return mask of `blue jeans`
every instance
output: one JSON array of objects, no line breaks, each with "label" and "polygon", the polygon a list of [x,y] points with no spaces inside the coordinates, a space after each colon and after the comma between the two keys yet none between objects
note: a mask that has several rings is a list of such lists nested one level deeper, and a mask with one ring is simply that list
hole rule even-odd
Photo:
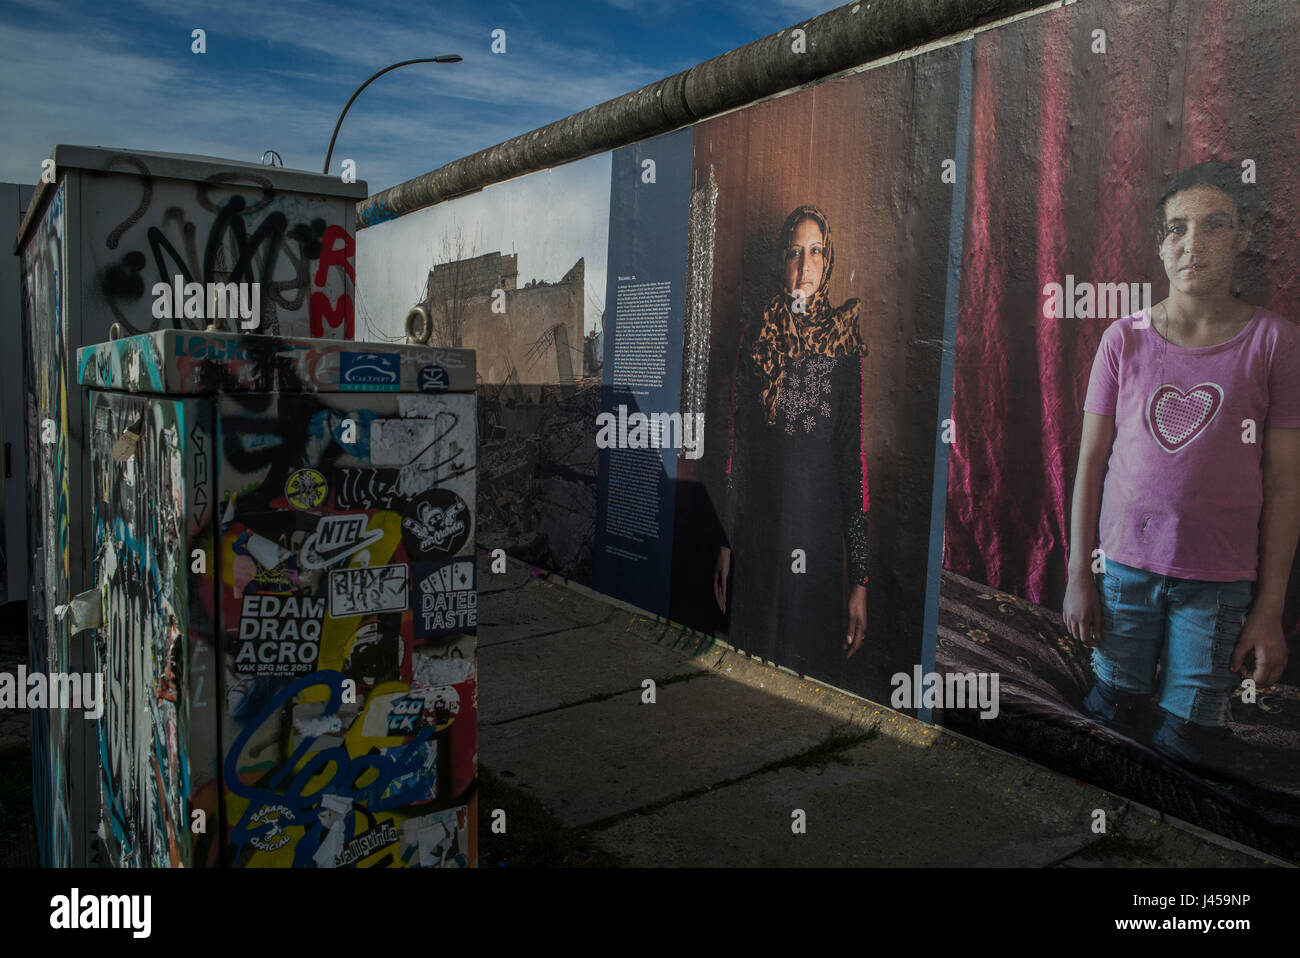
[{"label": "blue jeans", "polygon": [[1177,761],[1203,768],[1221,764],[1226,743],[1226,722],[1231,697],[1242,678],[1228,667],[1252,600],[1254,581],[1218,582],[1181,579],[1144,571],[1106,558],[1104,572],[1095,576],[1102,607],[1102,634],[1091,655],[1095,684],[1082,705],[1086,714],[1137,737],[1144,737],[1144,708],[1153,696],[1159,709],[1151,743],[1156,750]]}]

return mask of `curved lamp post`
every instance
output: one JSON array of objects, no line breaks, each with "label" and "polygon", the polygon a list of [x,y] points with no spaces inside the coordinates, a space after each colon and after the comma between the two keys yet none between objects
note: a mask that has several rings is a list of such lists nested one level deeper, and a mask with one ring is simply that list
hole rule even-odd
[{"label": "curved lamp post", "polygon": [[322,174],[328,174],[332,153],[339,130],[348,110],[359,94],[373,81],[384,74],[400,67],[416,63],[432,62],[439,63],[453,63],[462,61],[462,56],[454,54],[444,54],[429,58],[412,59],[393,64],[379,71],[366,80],[350,97],[339,116],[333,131],[329,145]]}]

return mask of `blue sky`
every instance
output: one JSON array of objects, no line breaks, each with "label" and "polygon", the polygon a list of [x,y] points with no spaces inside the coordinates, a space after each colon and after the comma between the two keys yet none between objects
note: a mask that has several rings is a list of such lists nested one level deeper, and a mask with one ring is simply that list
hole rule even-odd
[{"label": "blue sky", "polygon": [[[33,183],[53,144],[67,143],[212,155],[257,162],[266,148],[278,150],[287,166],[319,171],[337,114],[354,89],[371,73],[399,60],[454,51],[465,58],[459,65],[417,64],[387,74],[367,88],[350,110],[335,148],[333,168],[349,157],[373,192],[649,83],[840,5],[832,0],[716,0],[708,5],[682,0],[653,3],[632,0],[450,3],[380,0],[347,3],[288,0],[227,0],[218,4],[178,0],[6,0],[0,11],[0,181]],[[506,30],[506,54],[489,52],[494,29]],[[205,29],[207,53],[192,53],[191,30]]]}]

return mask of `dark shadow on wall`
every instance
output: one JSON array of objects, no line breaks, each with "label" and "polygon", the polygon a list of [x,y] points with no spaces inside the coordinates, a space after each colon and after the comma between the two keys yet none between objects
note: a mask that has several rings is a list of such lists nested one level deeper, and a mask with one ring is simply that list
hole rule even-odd
[{"label": "dark shadow on wall", "polygon": [[[677,485],[676,512],[674,519],[674,556],[672,566],[670,619],[710,635],[725,635],[729,633],[730,616],[719,609],[713,590],[714,573],[717,554],[725,539],[719,512],[707,487],[703,482],[680,479],[681,463]],[[728,595],[732,594],[730,581],[727,587]]]},{"label": "dark shadow on wall", "polygon": [[508,555],[591,586],[597,503],[596,417],[600,411],[600,379],[591,377],[571,384],[521,384],[516,381],[478,387],[479,466],[477,543],[482,549],[503,549]]}]

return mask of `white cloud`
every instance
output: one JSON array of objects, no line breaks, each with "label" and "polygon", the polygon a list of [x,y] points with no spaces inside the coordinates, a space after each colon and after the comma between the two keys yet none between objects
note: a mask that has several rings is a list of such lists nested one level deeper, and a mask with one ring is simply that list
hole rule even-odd
[{"label": "white cloud", "polygon": [[[7,93],[0,107],[0,179],[33,183],[42,159],[57,142],[204,154],[256,161],[265,149],[275,148],[290,167],[319,170],[337,114],[357,84],[392,58],[451,50],[467,57],[463,64],[419,64],[380,78],[356,100],[342,128],[334,156],[356,159],[360,176],[376,191],[657,80],[666,73],[594,45],[566,46],[529,27],[508,27],[509,55],[500,58],[488,52],[490,26],[440,14],[437,23],[452,25],[440,33],[411,28],[409,9],[398,11],[380,2],[351,12],[252,0],[231,0],[218,19],[202,4],[156,0],[141,0],[164,30],[175,33],[184,57],[114,26],[81,18],[33,19],[34,25],[0,25],[0,85]],[[226,70],[223,47],[235,23],[247,24],[268,39],[268,59],[255,70]],[[207,30],[207,54],[189,54],[189,30],[194,24]]]},{"label": "white cloud", "polygon": [[[801,21],[823,14],[844,5],[830,0],[778,0],[778,4],[781,9]],[[870,0],[863,0],[864,4]]]}]

